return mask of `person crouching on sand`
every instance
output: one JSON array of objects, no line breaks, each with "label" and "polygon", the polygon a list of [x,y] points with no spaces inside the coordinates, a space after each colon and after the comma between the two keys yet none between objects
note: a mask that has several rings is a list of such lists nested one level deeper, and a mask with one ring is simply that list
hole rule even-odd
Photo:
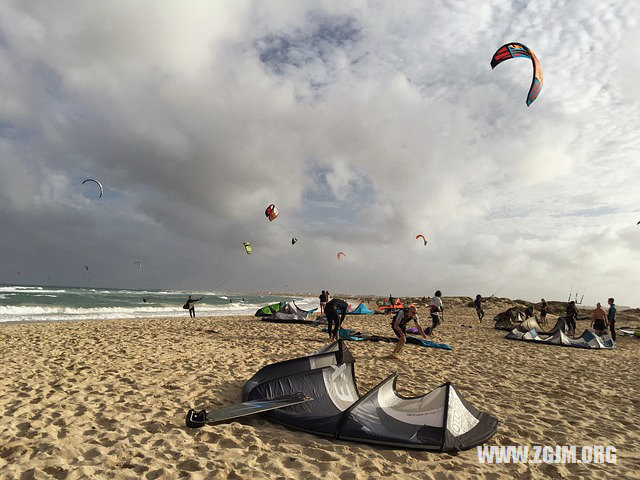
[{"label": "person crouching on sand", "polygon": [[592,313],[592,322],[591,326],[595,331],[597,335],[602,335],[607,332],[608,324],[607,318],[607,314],[602,308],[601,304],[597,302],[596,309]]},{"label": "person crouching on sand", "polygon": [[391,323],[391,326],[399,341],[389,358],[396,358],[406,343],[406,328],[409,321],[413,320],[420,334],[426,339],[427,337],[422,327],[419,322],[417,314],[417,307],[411,304],[408,308],[404,308],[395,314]]},{"label": "person crouching on sand", "polygon": [[[329,339],[337,340],[340,328],[348,310],[348,304],[343,300],[336,298],[334,298],[327,303],[325,307],[325,314],[327,319]],[[332,325],[334,325],[335,329],[332,329]]]}]

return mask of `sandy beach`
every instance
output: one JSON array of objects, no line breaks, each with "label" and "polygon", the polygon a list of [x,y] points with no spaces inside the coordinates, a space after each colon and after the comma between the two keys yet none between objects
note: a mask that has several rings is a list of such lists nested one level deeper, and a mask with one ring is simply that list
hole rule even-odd
[{"label": "sandy beach", "polygon": [[[328,342],[319,327],[265,323],[254,317],[131,319],[72,322],[0,324],[0,412],[0,477],[6,479],[147,478],[249,478],[346,480],[372,478],[434,479],[487,478],[640,478],[640,433],[637,426],[640,379],[637,375],[639,340],[621,337],[613,351],[595,351],[531,344],[503,339],[506,332],[494,330],[492,319],[499,307],[488,304],[486,321],[480,326],[472,308],[445,300],[446,318],[432,339],[454,347],[449,351],[407,345],[398,361],[383,358],[393,349],[389,343],[348,342],[355,357],[358,388],[364,393],[394,371],[400,372],[398,387],[402,395],[421,395],[450,380],[472,405],[500,419],[498,432],[487,445],[614,445],[617,450],[617,464],[591,465],[543,464],[539,465],[479,464],[475,448],[455,455],[403,450],[336,441],[290,430],[255,416],[192,431],[183,425],[188,408],[210,409],[239,402],[243,383],[263,365],[311,353]],[[344,326],[382,335],[391,335],[388,316],[348,317]],[[428,316],[425,308],[419,308],[422,323]],[[588,326],[586,321],[580,321],[578,333]]]}]

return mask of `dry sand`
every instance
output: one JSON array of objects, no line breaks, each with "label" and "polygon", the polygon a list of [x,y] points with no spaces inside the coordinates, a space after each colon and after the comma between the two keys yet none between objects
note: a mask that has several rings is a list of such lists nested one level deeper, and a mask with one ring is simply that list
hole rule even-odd
[{"label": "dry sand", "polygon": [[[265,323],[254,317],[142,319],[0,325],[0,478],[219,478],[338,479],[393,478],[414,479],[506,478],[640,478],[639,384],[638,365],[639,339],[620,338],[614,351],[593,351],[504,340],[505,332],[494,330],[490,320],[499,310],[489,305],[486,323],[479,325],[472,308],[449,305],[445,321],[433,339],[454,346],[453,352],[407,345],[399,362],[383,358],[393,349],[391,344],[350,341],[348,345],[355,357],[359,391],[365,392],[394,371],[401,372],[398,387],[403,395],[422,395],[449,379],[475,407],[500,419],[498,432],[488,445],[614,445],[617,449],[617,465],[481,465],[474,449],[455,455],[410,451],[341,442],[293,431],[255,416],[194,430],[184,427],[184,417],[189,407],[213,409],[239,401],[243,382],[264,364],[304,355],[326,344],[325,334],[315,327]],[[348,317],[345,326],[390,336],[389,316]],[[579,322],[580,333],[587,322]]]}]

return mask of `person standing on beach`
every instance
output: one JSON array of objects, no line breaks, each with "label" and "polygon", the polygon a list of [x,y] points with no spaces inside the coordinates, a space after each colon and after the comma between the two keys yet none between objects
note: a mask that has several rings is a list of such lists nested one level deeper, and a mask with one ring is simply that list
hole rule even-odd
[{"label": "person standing on beach", "polygon": [[568,330],[567,334],[574,337],[576,328],[576,323],[578,316],[578,311],[576,307],[575,301],[570,301],[566,307],[566,321]]},{"label": "person standing on beach", "polygon": [[328,300],[327,299],[327,295],[324,289],[322,291],[319,297],[320,303],[320,315],[323,315],[325,306]]},{"label": "person standing on beach", "polygon": [[[328,302],[325,307],[325,314],[327,319],[329,339],[337,340],[339,331],[340,328],[348,310],[348,304],[343,300],[336,298]],[[335,328],[331,329],[333,325]]]},{"label": "person standing on beach", "polygon": [[477,293],[475,300],[474,299],[474,304],[480,323],[482,323],[483,318],[485,314],[483,308],[482,310],[482,305],[486,300],[487,299],[482,299],[481,295]]},{"label": "person standing on beach", "polygon": [[202,297],[198,299],[194,299],[193,300],[192,295],[189,295],[188,299],[183,308],[188,309],[191,318],[195,318],[195,310],[194,303],[202,299]]},{"label": "person standing on beach", "polygon": [[540,314],[540,325],[546,325],[547,323],[546,317],[547,313],[547,304],[544,298],[541,299]]},{"label": "person standing on beach", "polygon": [[592,313],[592,321],[591,326],[595,331],[597,335],[601,335],[606,333],[608,324],[607,319],[607,314],[602,308],[600,303],[598,302],[595,309]]},{"label": "person standing on beach", "polygon": [[437,290],[431,300],[430,305],[430,313],[432,321],[432,326],[427,328],[427,333],[428,335],[432,334],[436,327],[442,323],[442,318],[444,310],[443,303],[441,298],[442,294],[440,290]]},{"label": "person standing on beach", "polygon": [[389,358],[397,358],[402,349],[406,343],[406,328],[409,321],[413,320],[420,334],[426,339],[427,337],[422,327],[419,322],[417,314],[417,307],[412,304],[408,308],[404,308],[398,311],[392,319],[391,326],[399,341]]},{"label": "person standing on beach", "polygon": [[607,318],[608,316],[608,322],[610,329],[612,341],[616,341],[615,324],[616,307],[614,303],[614,298],[609,298],[608,301],[609,306],[608,313]]}]

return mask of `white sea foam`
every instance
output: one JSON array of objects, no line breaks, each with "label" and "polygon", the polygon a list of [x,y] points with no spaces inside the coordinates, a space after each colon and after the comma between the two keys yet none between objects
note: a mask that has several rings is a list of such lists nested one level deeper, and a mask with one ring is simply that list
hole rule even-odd
[{"label": "white sea foam", "polygon": [[[82,320],[101,319],[160,317],[181,316],[185,313],[181,306],[168,306],[113,307],[79,308],[44,306],[0,306],[0,322],[23,321]],[[249,315],[253,315],[258,306],[253,304],[231,303],[223,305],[209,305],[203,303],[196,306],[198,316]]]}]

